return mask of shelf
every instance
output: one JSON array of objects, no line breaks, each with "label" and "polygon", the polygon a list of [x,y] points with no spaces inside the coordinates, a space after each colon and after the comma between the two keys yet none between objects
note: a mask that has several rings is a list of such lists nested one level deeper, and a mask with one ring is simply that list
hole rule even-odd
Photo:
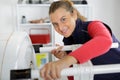
[{"label": "shelf", "polygon": [[[22,7],[44,7],[42,6],[46,7],[49,7],[51,5],[49,4],[17,4],[17,6]],[[82,6],[87,6],[89,5],[77,4],[73,5],[75,6],[79,6],[84,7]]]},{"label": "shelf", "polygon": [[50,46],[54,44],[50,42],[51,43],[43,44],[31,44],[34,45],[39,45],[46,46]]},{"label": "shelf", "polygon": [[52,24],[50,23],[45,23],[33,24],[28,23],[24,24],[18,24],[21,26],[50,26]]},{"label": "shelf", "polygon": [[22,7],[44,7],[42,6],[46,7],[49,7],[51,5],[49,4],[17,4],[17,6]]}]

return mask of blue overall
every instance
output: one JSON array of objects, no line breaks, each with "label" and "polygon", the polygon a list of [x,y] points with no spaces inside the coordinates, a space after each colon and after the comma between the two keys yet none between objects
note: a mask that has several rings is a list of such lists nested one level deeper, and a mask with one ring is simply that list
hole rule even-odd
[{"label": "blue overall", "polygon": [[[63,41],[65,45],[79,44],[83,44],[91,39],[88,33],[87,28],[89,24],[91,21],[83,22],[79,19],[76,21],[76,26],[74,31],[70,37],[66,38],[64,37]],[[119,64],[120,62],[120,47],[119,45],[119,48],[112,48],[106,53],[105,54],[98,57],[92,59],[91,62],[94,64],[92,65],[97,65],[112,64]],[[94,80],[120,80],[120,73],[110,73],[112,74],[108,73],[110,74],[99,74],[98,76],[98,74],[94,76]],[[104,23],[103,23],[108,29],[110,31],[113,41],[114,42],[118,42],[119,44],[120,45],[120,42],[118,41],[112,32],[109,26]]]}]

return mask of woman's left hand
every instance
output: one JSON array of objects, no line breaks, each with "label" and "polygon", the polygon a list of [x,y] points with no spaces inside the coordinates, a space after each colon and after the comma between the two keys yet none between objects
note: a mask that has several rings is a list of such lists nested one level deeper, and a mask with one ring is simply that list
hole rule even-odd
[{"label": "woman's left hand", "polygon": [[67,68],[71,65],[77,62],[77,61],[74,57],[70,56],[67,56],[64,58],[56,61],[50,62],[44,65],[42,69],[41,67],[40,73],[41,77],[45,80],[50,80],[59,79],[61,76],[61,70],[65,68]]},{"label": "woman's left hand", "polygon": [[63,46],[59,46],[57,49],[53,49],[51,52],[51,54],[53,54],[56,58],[61,59],[63,58],[68,54],[64,51],[62,51]]}]

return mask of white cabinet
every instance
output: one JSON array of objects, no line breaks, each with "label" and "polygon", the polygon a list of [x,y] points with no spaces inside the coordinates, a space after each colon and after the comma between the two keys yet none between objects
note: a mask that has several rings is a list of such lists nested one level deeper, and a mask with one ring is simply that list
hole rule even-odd
[{"label": "white cabinet", "polygon": [[[31,37],[30,35],[33,44],[37,45],[36,44],[52,45],[54,42],[54,31],[52,26],[49,20],[49,14],[48,16],[49,6],[51,5],[47,4],[17,4],[17,30],[21,31],[25,31],[31,35],[33,36]],[[34,23],[30,23],[30,21],[41,20],[43,20],[44,18],[44,21],[35,23],[34,21]],[[34,42],[36,41],[33,42],[33,40],[35,40],[36,39],[41,42]],[[23,18],[24,15],[24,20]],[[43,40],[41,41],[39,40]]]},{"label": "white cabinet", "polygon": [[20,31],[26,31],[29,35],[30,37],[35,50],[36,56],[36,62],[38,67],[40,67],[46,63],[52,60],[52,55],[46,52],[47,53],[36,54],[40,52],[39,49],[39,47],[45,46],[49,46],[53,45],[55,41],[53,40],[55,40],[54,37],[55,37],[54,34],[54,30],[51,23],[50,24],[49,15],[48,13],[50,4],[17,4],[17,30]]}]

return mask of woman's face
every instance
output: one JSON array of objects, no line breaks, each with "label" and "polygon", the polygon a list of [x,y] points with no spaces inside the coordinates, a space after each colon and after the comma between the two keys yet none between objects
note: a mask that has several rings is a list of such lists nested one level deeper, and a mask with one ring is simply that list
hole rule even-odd
[{"label": "woman's face", "polygon": [[77,15],[74,10],[73,13],[68,12],[70,11],[66,11],[66,9],[62,8],[58,8],[55,12],[50,14],[50,18],[52,23],[54,27],[57,32],[65,37],[69,37],[72,33],[74,30],[76,24],[74,23],[76,23]]}]

